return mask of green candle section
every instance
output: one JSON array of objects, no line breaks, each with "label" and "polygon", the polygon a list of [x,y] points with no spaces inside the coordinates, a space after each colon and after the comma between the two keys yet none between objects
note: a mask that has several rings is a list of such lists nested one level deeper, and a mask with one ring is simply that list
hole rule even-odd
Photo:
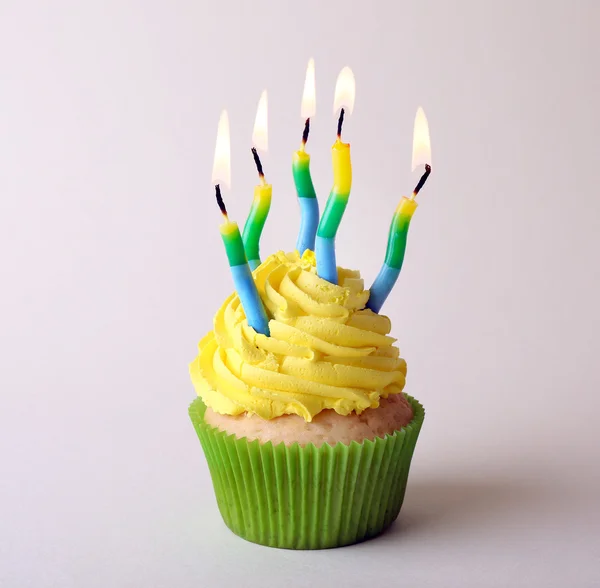
[{"label": "green candle section", "polygon": [[385,263],[392,268],[400,269],[404,260],[408,231],[412,217],[418,204],[413,200],[404,197],[401,201],[393,217],[389,232],[385,259]]},{"label": "green candle section", "polygon": [[333,239],[336,235],[348,202],[349,193],[345,194],[334,191],[332,191],[327,202],[323,217],[319,226],[318,234],[320,237]]},{"label": "green candle section", "polygon": [[226,252],[230,267],[246,264],[247,260],[244,245],[237,223],[226,219],[224,223],[221,224],[219,228]]},{"label": "green candle section", "polygon": [[301,198],[316,198],[316,194],[313,183],[310,171],[310,155],[303,150],[299,150],[294,153],[292,168],[294,181],[298,197]]},{"label": "green candle section", "polygon": [[242,239],[248,261],[253,271],[260,263],[260,238],[270,209],[272,194],[272,186],[268,183],[255,186],[253,202],[244,227]]}]

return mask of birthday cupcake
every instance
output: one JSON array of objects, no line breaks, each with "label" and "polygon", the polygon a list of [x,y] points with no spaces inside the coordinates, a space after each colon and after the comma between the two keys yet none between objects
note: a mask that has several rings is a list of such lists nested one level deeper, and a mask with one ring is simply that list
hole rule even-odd
[{"label": "birthday cupcake", "polygon": [[308,250],[304,255],[279,253],[268,258],[254,273],[257,289],[270,317],[268,337],[249,327],[238,294],[231,295],[216,313],[213,330],[200,343],[200,353],[191,365],[191,376],[199,398],[190,406],[190,415],[205,452],[222,518],[232,531],[250,541],[276,547],[315,549],[351,544],[379,534],[397,518],[403,500],[411,459],[424,415],[422,406],[403,392],[407,367],[390,335],[390,319],[364,308],[369,295],[358,272],[339,269],[339,286],[317,277],[314,254]]},{"label": "birthday cupcake", "polygon": [[[340,141],[342,113],[333,157],[335,186],[318,228],[315,219],[303,218],[300,240],[303,254],[278,252],[260,263],[257,242],[269,208],[264,206],[259,227],[243,233],[255,239],[251,247],[241,236],[237,224],[229,220],[218,184],[215,190],[224,221],[220,228],[236,288],[215,314],[214,327],[199,343],[199,353],[189,368],[198,397],[188,410],[208,463],[220,512],[228,528],[249,541],[275,547],[299,549],[320,549],[352,544],[380,534],[398,517],[404,496],[413,452],[425,415],[420,402],[403,393],[407,368],[391,335],[391,321],[379,311],[398,276],[404,255],[407,230],[416,207],[414,199],[402,198],[391,226],[386,261],[372,287],[366,290],[360,272],[336,267],[333,243],[344,208],[335,199],[347,199],[351,180],[349,146]],[[294,174],[299,198],[315,198],[304,149],[295,160]],[[315,199],[310,206],[301,206],[302,214],[319,214]],[[251,272],[246,252],[250,251],[258,266]],[[256,151],[257,166],[266,186]],[[308,122],[302,142],[308,137]]]}]

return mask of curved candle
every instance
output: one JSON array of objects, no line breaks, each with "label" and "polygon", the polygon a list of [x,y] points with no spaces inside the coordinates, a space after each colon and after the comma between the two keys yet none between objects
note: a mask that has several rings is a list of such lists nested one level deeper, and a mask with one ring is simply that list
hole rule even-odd
[{"label": "curved candle", "polygon": [[379,273],[370,289],[370,296],[366,306],[377,314],[380,310],[395,284],[401,271],[405,253],[408,231],[412,217],[417,207],[416,201],[403,196],[393,217],[390,227],[386,252],[385,260]]},{"label": "curved candle", "polygon": [[270,209],[272,193],[272,185],[264,183],[256,186],[255,185],[253,202],[248,216],[244,226],[242,239],[249,265],[253,271],[260,263],[260,238]]},{"label": "curved candle", "polygon": [[335,238],[350,195],[352,180],[352,169],[350,155],[350,145],[343,142],[338,138],[332,148],[332,159],[334,178],[334,184],[330,194],[324,211],[318,226],[315,248],[318,275],[332,283],[337,285],[337,270],[335,252]]},{"label": "curved candle", "polygon": [[236,222],[229,221],[227,216],[219,228],[226,251],[235,287],[246,316],[249,325],[257,332],[269,336],[268,318],[260,297],[249,266],[247,260],[243,242]]},{"label": "curved candle", "polygon": [[315,247],[315,236],[317,231],[319,220],[319,207],[310,171],[310,156],[302,149],[294,153],[292,166],[293,176],[301,212],[301,222],[296,247],[301,257],[306,249],[314,251]]}]

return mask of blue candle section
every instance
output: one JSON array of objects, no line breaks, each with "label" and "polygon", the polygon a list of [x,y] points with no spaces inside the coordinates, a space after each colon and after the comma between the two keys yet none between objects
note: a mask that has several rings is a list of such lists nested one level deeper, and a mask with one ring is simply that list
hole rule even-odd
[{"label": "blue candle section", "polygon": [[315,237],[319,221],[319,208],[317,198],[311,198],[299,197],[298,200],[301,211],[301,223],[296,248],[301,256],[307,250],[315,251]]},{"label": "blue candle section", "polygon": [[335,252],[335,238],[329,238],[318,236],[316,236],[315,251],[317,266],[317,275],[333,284],[337,284],[337,268]]},{"label": "blue candle section", "polygon": [[378,314],[380,310],[395,284],[400,274],[401,268],[394,268],[384,263],[379,273],[370,289],[370,295],[366,306],[374,312]]},{"label": "blue candle section", "polygon": [[236,290],[246,315],[248,323],[257,332],[269,336],[270,332],[268,324],[268,318],[261,299],[258,293],[250,268],[247,263],[230,267],[231,272]]},{"label": "blue candle section", "polygon": [[249,264],[251,270],[253,271],[260,265],[261,261],[258,259],[251,259],[249,260],[248,261],[248,266]]}]

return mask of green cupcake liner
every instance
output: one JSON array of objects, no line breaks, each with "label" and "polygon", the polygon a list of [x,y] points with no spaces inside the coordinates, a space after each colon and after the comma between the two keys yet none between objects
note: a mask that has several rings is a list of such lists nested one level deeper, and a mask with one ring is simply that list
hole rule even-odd
[{"label": "green cupcake liner", "polygon": [[221,431],[204,422],[205,406],[199,397],[189,406],[189,414],[206,456],[218,505],[225,523],[234,533],[249,541],[268,546],[293,549],[321,549],[353,544],[381,534],[397,518],[404,498],[411,460],[424,417],[424,409],[417,400],[405,394],[413,408],[414,418],[407,426],[389,435],[360,443],[324,445],[318,448],[311,444],[306,446],[251,442]]}]

